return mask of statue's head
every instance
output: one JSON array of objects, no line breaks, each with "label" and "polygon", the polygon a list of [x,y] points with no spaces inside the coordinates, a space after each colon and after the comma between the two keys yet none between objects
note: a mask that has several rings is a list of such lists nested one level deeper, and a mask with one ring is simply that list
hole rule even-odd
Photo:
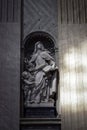
[{"label": "statue's head", "polygon": [[34,52],[37,52],[37,50],[44,50],[44,47],[41,41],[39,41],[35,43],[35,48]]},{"label": "statue's head", "polygon": [[22,77],[25,79],[29,78],[28,77],[28,73],[29,72],[25,71],[22,73]]}]

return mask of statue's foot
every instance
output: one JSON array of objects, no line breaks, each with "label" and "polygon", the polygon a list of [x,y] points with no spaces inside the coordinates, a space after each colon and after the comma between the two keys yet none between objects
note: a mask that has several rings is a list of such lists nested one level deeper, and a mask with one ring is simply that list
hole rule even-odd
[{"label": "statue's foot", "polygon": [[36,104],[40,104],[42,102],[40,101],[35,101]]},{"label": "statue's foot", "polygon": [[52,102],[53,104],[54,100],[55,99],[50,98],[48,102]]}]

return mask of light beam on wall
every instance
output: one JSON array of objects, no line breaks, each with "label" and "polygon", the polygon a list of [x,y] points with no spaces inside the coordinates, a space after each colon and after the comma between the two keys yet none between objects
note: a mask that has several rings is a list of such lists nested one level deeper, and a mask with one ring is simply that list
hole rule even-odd
[{"label": "light beam on wall", "polygon": [[[82,104],[83,98],[85,99],[87,96],[87,41],[83,41],[85,42],[80,43],[78,46],[67,49],[69,50],[65,53],[67,54],[64,54],[63,59],[63,68],[64,70],[63,79],[61,79],[62,84],[64,88],[63,89],[62,93],[61,94],[61,101],[64,106],[68,108],[69,106],[76,107],[74,106]],[[75,110],[76,112],[76,109]]]}]

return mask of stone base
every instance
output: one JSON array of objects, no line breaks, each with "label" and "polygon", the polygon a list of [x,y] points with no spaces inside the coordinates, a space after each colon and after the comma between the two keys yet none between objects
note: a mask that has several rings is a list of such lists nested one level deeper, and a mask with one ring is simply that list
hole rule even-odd
[{"label": "stone base", "polygon": [[39,103],[35,103],[31,104],[29,103],[28,102],[27,107],[25,105],[25,108],[35,107],[54,107],[54,102],[49,102],[41,103],[43,102]]},{"label": "stone base", "polygon": [[25,108],[25,117],[30,118],[49,118],[47,117],[52,118],[53,118],[57,116],[56,109],[55,107],[28,107],[30,108]]},{"label": "stone base", "polygon": [[21,130],[61,130],[61,125],[51,125],[47,124],[49,125],[38,125],[34,126],[36,125],[25,126],[21,126]]},{"label": "stone base", "polygon": [[21,118],[21,130],[61,130],[61,119],[59,118],[51,118],[53,119],[49,118],[45,118],[47,119],[43,118],[35,118],[37,119],[31,118],[33,119],[29,118],[31,119],[27,118],[23,118],[22,120]]},{"label": "stone base", "polygon": [[46,106],[42,105],[44,104],[38,104],[37,106],[34,104],[33,103],[30,107],[26,108],[25,107],[24,113],[25,111],[25,116],[23,117],[32,118],[49,118],[47,117],[52,118],[57,117],[56,107],[54,106],[51,105],[53,104],[49,104],[49,106],[44,105]]},{"label": "stone base", "polygon": [[25,111],[24,116],[24,117],[31,118],[53,118],[57,117],[56,108],[54,105],[54,103],[50,102],[49,103],[45,103],[35,104],[30,104],[26,107],[25,108],[24,113]]}]

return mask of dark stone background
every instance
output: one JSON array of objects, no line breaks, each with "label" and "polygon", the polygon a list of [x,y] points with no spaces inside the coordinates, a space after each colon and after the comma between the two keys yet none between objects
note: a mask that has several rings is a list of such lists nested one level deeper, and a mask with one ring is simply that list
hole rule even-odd
[{"label": "dark stone background", "polygon": [[13,24],[9,23],[11,24],[0,24],[0,130],[18,130],[19,128],[19,108],[20,101],[19,103],[20,91],[20,28],[19,24]]},{"label": "dark stone background", "polygon": [[19,116],[20,94],[20,0],[0,0],[0,130],[19,130],[19,120],[20,114]]}]

